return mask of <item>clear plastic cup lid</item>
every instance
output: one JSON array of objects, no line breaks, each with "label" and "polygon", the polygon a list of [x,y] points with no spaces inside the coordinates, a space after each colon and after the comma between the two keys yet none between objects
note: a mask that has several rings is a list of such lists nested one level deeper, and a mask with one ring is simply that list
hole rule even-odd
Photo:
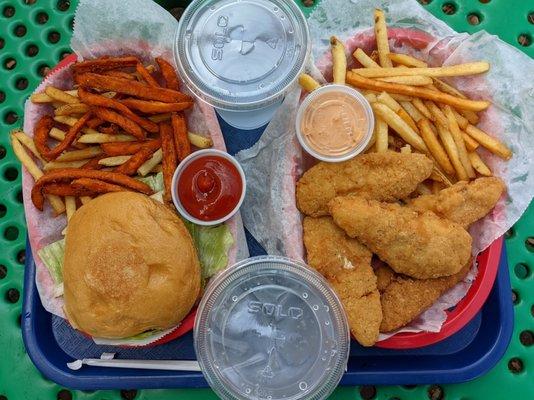
[{"label": "clear plastic cup lid", "polygon": [[211,280],[198,308],[194,331],[195,351],[204,375],[210,385],[222,399],[325,399],[339,383],[347,364],[350,338],[347,320],[340,301],[321,275],[302,264],[283,257],[264,256],[247,259],[223,271]]},{"label": "clear plastic cup lid", "polygon": [[305,18],[293,0],[195,0],[188,7],[180,19],[174,46],[174,54],[179,73],[194,93],[215,107],[232,110],[247,110],[264,107],[276,101],[284,91],[297,77],[302,70],[310,48],[308,28]]}]

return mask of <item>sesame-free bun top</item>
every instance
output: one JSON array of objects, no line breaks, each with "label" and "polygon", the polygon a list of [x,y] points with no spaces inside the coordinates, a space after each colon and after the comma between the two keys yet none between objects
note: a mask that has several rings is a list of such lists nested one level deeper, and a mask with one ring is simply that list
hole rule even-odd
[{"label": "sesame-free bun top", "polygon": [[172,210],[144,195],[131,192],[117,192],[103,195],[94,199],[76,211],[69,222],[66,235],[65,255],[63,268],[65,309],[68,320],[72,326],[92,336],[102,338],[126,338],[153,329],[166,329],[175,326],[189,313],[199,294],[201,278],[199,261],[190,235],[181,220]]}]

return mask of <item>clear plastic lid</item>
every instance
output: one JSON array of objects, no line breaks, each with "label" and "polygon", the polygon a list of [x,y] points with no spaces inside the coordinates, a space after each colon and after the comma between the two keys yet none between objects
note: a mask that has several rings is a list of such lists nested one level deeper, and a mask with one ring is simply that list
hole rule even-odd
[{"label": "clear plastic lid", "polygon": [[350,339],[347,320],[340,301],[321,275],[304,265],[283,257],[264,256],[247,259],[223,271],[211,280],[198,308],[194,331],[195,350],[204,375],[210,385],[222,399],[324,399],[331,393],[340,381],[348,360]]},{"label": "clear plastic lid", "polygon": [[195,0],[188,7],[180,19],[175,39],[174,54],[179,73],[194,93],[217,108],[232,110],[249,110],[268,106],[283,96],[285,90],[297,77],[302,70],[310,48],[308,27],[304,16],[293,0]]}]

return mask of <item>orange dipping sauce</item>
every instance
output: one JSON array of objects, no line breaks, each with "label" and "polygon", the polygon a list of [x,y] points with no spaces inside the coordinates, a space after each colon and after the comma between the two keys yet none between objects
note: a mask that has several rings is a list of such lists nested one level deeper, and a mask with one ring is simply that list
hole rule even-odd
[{"label": "orange dipping sauce", "polygon": [[243,182],[240,174],[235,165],[223,157],[212,155],[208,155],[192,160],[184,169],[179,177],[177,188],[177,193],[183,207],[191,216],[204,221],[214,221],[222,218],[231,213],[238,204],[243,191]]}]

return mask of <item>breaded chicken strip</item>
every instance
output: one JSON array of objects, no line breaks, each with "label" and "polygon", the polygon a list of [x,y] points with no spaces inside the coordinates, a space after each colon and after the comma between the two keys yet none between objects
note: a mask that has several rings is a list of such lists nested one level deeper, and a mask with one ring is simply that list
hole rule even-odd
[{"label": "breaded chicken strip", "polygon": [[380,327],[380,332],[388,332],[393,331],[407,324],[428,308],[445,292],[459,282],[465,277],[471,266],[471,258],[467,264],[457,273],[447,277],[417,280],[406,276],[397,274],[386,265],[379,267],[376,272],[378,278],[383,317]]},{"label": "breaded chicken strip", "polygon": [[407,154],[389,151],[384,153],[374,153],[364,154],[347,161],[339,163],[329,163],[321,162],[307,171],[297,183],[296,193],[297,205],[300,211],[307,215],[316,217],[328,214],[328,203],[333,197],[351,194],[356,194],[362,197],[383,201],[394,201],[406,197],[413,192],[418,184],[429,177],[432,171],[433,165],[432,161],[422,154],[411,153]]},{"label": "breaded chicken strip", "polygon": [[372,346],[378,338],[382,314],[379,294],[376,284],[376,279],[371,264],[372,253],[357,240],[349,238],[340,228],[335,225],[330,217],[313,218],[306,217],[303,224],[304,230],[304,243],[306,248],[308,264],[322,274],[331,284],[341,300],[348,317],[351,333],[362,346]]},{"label": "breaded chicken strip", "polygon": [[448,219],[461,225],[465,228],[485,216],[495,205],[503,193],[505,188],[504,184],[500,179],[493,177],[481,177],[469,183],[463,181],[459,182],[448,188],[441,190],[438,194],[425,195],[409,200],[408,205],[412,208],[419,211],[431,211],[441,217]]},{"label": "breaded chicken strip", "polygon": [[408,207],[390,203],[383,203],[354,196],[337,197],[330,202],[330,211],[335,223],[345,231],[350,237],[357,238],[382,260],[388,264],[396,272],[420,279],[436,278],[455,274],[466,264],[471,255],[471,249],[472,239],[468,232],[459,225],[445,219],[440,218],[430,211],[418,212]]}]

